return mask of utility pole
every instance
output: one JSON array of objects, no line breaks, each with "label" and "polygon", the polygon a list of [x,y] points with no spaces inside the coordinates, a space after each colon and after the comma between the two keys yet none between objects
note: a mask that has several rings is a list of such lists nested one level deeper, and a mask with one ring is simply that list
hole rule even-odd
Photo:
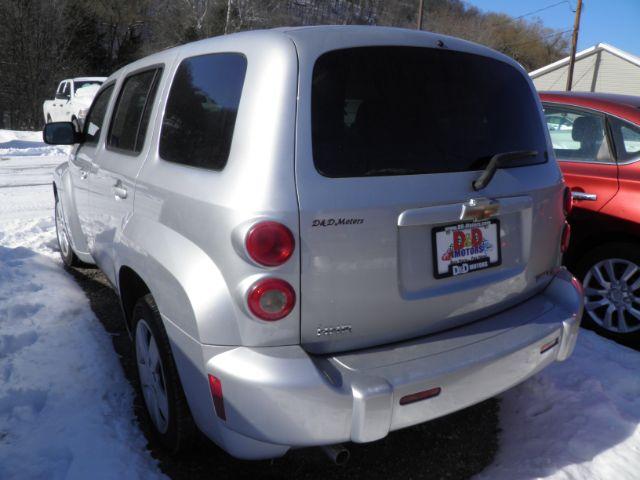
[{"label": "utility pole", "polygon": [[424,0],[419,0],[418,13],[417,27],[415,27],[419,30],[422,30],[423,24],[423,22]]},{"label": "utility pole", "polygon": [[576,50],[579,30],[582,7],[582,0],[578,0],[577,5],[575,17],[573,30],[571,52],[569,62],[569,66],[566,87],[566,91],[571,91],[572,87]]}]

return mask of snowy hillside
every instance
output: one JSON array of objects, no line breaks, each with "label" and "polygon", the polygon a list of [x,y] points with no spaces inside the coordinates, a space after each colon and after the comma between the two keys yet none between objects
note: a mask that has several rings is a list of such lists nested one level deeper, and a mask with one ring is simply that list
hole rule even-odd
[{"label": "snowy hillside", "polygon": [[[0,479],[149,479],[161,477],[157,464],[145,449],[146,442],[135,421],[132,405],[133,391],[125,379],[108,335],[95,317],[82,290],[62,267],[56,248],[51,181],[53,167],[64,160],[65,150],[42,145],[39,133],[0,131]],[[500,449],[493,465],[478,475],[477,479],[606,479],[627,480],[640,478],[640,354],[583,330],[574,356],[566,362],[557,364],[502,396]]]}]

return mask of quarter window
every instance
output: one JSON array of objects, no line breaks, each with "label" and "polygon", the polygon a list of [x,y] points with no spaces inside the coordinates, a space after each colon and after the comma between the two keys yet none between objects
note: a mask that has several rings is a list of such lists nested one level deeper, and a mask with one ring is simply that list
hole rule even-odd
[{"label": "quarter window", "polygon": [[545,116],[555,155],[558,160],[589,162],[612,162],[606,131],[605,117],[599,114],[553,106],[545,106]]},{"label": "quarter window", "polygon": [[215,170],[223,169],[228,159],[247,66],[246,58],[242,54],[230,53],[198,56],[186,59],[181,63],[176,73],[168,98],[163,121],[159,149],[160,156],[165,160],[182,164]]},{"label": "quarter window", "polygon": [[104,120],[105,115],[110,98],[113,92],[113,85],[110,85],[97,94],[97,95],[93,102],[90,110],[85,121],[84,130],[84,144],[97,144],[99,139]]},{"label": "quarter window", "polygon": [[610,118],[610,121],[616,145],[617,156],[619,161],[628,161],[640,157],[640,127],[616,118]]},{"label": "quarter window", "polygon": [[144,144],[145,136],[161,70],[155,69],[135,74],[126,78],[120,92],[111,123],[107,145],[111,148],[133,153],[140,153]]}]

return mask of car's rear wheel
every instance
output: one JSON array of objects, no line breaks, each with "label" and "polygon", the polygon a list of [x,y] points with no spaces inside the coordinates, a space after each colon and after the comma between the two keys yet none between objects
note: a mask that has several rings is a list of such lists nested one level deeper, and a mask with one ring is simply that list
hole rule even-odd
[{"label": "car's rear wheel", "polygon": [[585,309],[583,319],[584,323],[604,336],[623,342],[640,342],[640,253],[638,245],[629,243],[613,243],[598,247],[590,252],[580,261],[576,272],[583,282],[585,294]]},{"label": "car's rear wheel", "polygon": [[169,341],[157,307],[152,296],[148,294],[137,301],[133,313],[134,351],[137,366],[138,384],[146,409],[146,416],[160,442],[172,453],[184,451],[194,441],[195,427],[182,388],[170,347]]},{"label": "car's rear wheel", "polygon": [[72,267],[79,266],[81,263],[73,251],[69,238],[68,230],[63,215],[61,201],[56,197],[55,202],[55,221],[57,238],[60,254],[64,264],[68,267]]}]

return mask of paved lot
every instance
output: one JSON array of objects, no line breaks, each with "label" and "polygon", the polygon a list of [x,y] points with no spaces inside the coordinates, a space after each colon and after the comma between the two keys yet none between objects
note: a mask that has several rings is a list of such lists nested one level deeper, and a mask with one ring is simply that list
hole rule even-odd
[{"label": "paved lot", "polygon": [[[161,469],[173,479],[269,478],[336,479],[346,478],[389,479],[466,479],[478,473],[491,463],[497,448],[498,426],[498,401],[492,399],[481,404],[441,419],[422,425],[392,433],[386,439],[370,444],[362,445],[350,444],[351,460],[346,467],[333,467],[319,449],[306,449],[290,452],[283,458],[271,461],[250,462],[233,459],[209,442],[203,439],[191,453],[180,458],[167,457],[154,443],[144,416],[139,414],[143,430],[150,441],[151,452],[160,462]],[[135,365],[132,359],[130,343],[123,325],[116,295],[107,285],[105,277],[97,269],[79,269],[71,272],[89,298],[93,310],[106,329],[112,336],[115,349],[119,356],[127,377],[132,382]],[[135,410],[142,412],[142,399],[137,397]]]}]

